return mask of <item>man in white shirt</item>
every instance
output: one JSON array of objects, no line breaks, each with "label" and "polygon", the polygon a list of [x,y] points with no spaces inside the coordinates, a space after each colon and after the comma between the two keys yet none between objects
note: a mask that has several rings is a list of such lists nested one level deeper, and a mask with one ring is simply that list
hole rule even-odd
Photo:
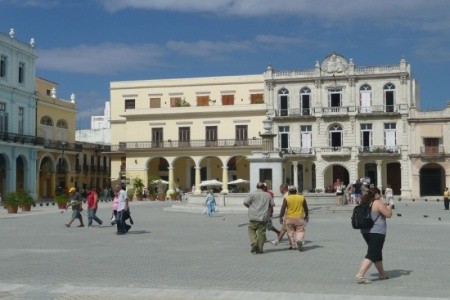
[{"label": "man in white shirt", "polygon": [[123,185],[121,189],[119,185],[115,185],[115,189],[118,193],[118,197],[117,218],[117,233],[118,235],[122,235],[126,233],[131,227],[131,226],[125,223],[126,216],[126,212],[128,209],[128,201],[126,191],[126,187]]}]

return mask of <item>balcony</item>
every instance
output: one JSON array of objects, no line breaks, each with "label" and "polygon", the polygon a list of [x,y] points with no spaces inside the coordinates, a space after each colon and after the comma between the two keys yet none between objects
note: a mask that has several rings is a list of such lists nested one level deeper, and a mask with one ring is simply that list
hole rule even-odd
[{"label": "balcony", "polygon": [[314,118],[314,112],[312,108],[292,108],[288,109],[281,109],[273,110],[274,118],[301,118],[299,119],[306,118]]},{"label": "balcony", "polygon": [[323,147],[325,148],[321,148],[321,150],[322,156],[331,157],[341,157],[350,156],[351,154],[351,147]]},{"label": "balcony", "polygon": [[402,107],[406,105],[374,105],[372,106],[360,106],[356,109],[358,109],[358,116],[371,115],[387,115],[400,114],[400,110],[406,109],[408,107]]},{"label": "balcony", "polygon": [[165,149],[195,149],[208,147],[209,148],[219,148],[223,147],[236,148],[260,148],[262,145],[262,140],[259,138],[255,138],[251,139],[229,139],[207,140],[199,140],[181,141],[175,140],[159,141],[155,142],[149,141],[121,142],[117,148],[115,146],[111,146],[111,149],[117,149],[117,151],[145,149],[147,150],[164,148]]},{"label": "balcony", "polygon": [[280,151],[281,152],[286,156],[306,157],[310,157],[315,156],[315,152],[314,148],[310,147],[309,148],[303,147],[291,147],[287,148],[275,148],[276,151]]},{"label": "balcony", "polygon": [[317,111],[317,110],[322,113],[322,117],[347,117],[349,114],[349,112],[353,112],[355,109],[354,105],[350,107],[331,107],[315,108],[316,113]]},{"label": "balcony", "polygon": [[71,143],[65,142],[58,140],[56,141],[47,139],[39,138],[43,140],[43,142],[44,148],[49,149],[61,150],[68,151],[81,152],[83,149],[83,145],[80,143]]},{"label": "balcony", "polygon": [[391,156],[400,155],[401,153],[401,148],[398,146],[387,146],[383,145],[381,146],[362,146],[358,147],[358,155],[361,156],[384,156],[386,155]]},{"label": "balcony", "polygon": [[426,157],[440,157],[445,156],[444,146],[423,146],[420,148],[420,152],[421,156]]},{"label": "balcony", "polygon": [[7,142],[10,142],[24,144],[43,145],[45,141],[41,138],[29,135],[27,135],[12,133],[11,133],[3,131],[1,132],[0,133],[0,140]]}]

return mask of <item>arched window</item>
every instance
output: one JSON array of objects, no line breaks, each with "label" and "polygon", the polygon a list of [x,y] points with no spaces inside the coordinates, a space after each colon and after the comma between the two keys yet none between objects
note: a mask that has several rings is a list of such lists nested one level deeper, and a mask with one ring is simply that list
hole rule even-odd
[{"label": "arched window", "polygon": [[60,118],[57,122],[56,126],[59,128],[66,129],[68,129],[68,125],[66,121],[67,120],[61,119]]},{"label": "arched window", "polygon": [[303,115],[311,115],[311,90],[307,87],[305,87],[300,90],[300,109],[301,107],[300,114]]},{"label": "arched window", "polygon": [[338,150],[338,148],[342,147],[343,143],[343,131],[341,125],[337,124],[334,124],[329,127],[329,146],[336,150]]},{"label": "arched window", "polygon": [[285,88],[281,88],[278,92],[278,99],[279,115],[282,116],[286,116],[288,115],[289,103],[289,91]]},{"label": "arched window", "polygon": [[43,116],[40,121],[40,124],[48,126],[53,126],[53,119],[52,121],[51,117],[47,116]]},{"label": "arched window", "polygon": [[394,112],[396,111],[395,104],[395,85],[391,83],[388,83],[384,85],[383,90],[384,104],[385,112]]},{"label": "arched window", "polygon": [[372,111],[372,90],[371,86],[367,84],[363,84],[360,88],[360,113],[371,113]]}]

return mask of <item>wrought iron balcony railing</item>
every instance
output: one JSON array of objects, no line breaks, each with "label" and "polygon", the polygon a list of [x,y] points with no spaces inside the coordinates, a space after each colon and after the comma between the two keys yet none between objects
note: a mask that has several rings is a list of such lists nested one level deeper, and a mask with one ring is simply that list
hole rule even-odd
[{"label": "wrought iron balcony railing", "polygon": [[401,150],[399,146],[389,146],[383,145],[381,146],[362,146],[358,147],[358,153],[361,154],[369,154],[367,155],[373,154],[377,155],[384,154],[401,154],[400,150]]},{"label": "wrought iron balcony railing", "polygon": [[189,148],[220,147],[258,147],[262,145],[262,140],[259,138],[255,138],[251,139],[229,139],[207,140],[196,140],[184,141],[172,140],[170,139],[166,141],[146,141],[124,142],[119,143],[118,147],[111,146],[111,150],[122,151],[126,149],[143,149],[176,148]]},{"label": "wrought iron balcony railing", "polygon": [[276,117],[310,117],[314,116],[313,109],[309,108],[291,108],[289,109],[282,109],[274,110],[275,116]]},{"label": "wrought iron balcony railing", "polygon": [[10,133],[5,131],[1,131],[3,132],[0,132],[0,140],[10,142],[25,144],[42,145],[44,145],[44,139],[35,136],[19,134],[15,133]]},{"label": "wrought iron balcony railing", "polygon": [[83,145],[80,143],[71,143],[60,141],[51,140],[47,139],[39,138],[43,140],[43,142],[44,148],[51,149],[55,149],[59,150],[70,151],[81,152],[83,149]]},{"label": "wrought iron balcony railing", "polygon": [[290,147],[286,148],[275,148],[276,151],[279,151],[285,154],[299,155],[299,156],[303,155],[312,156],[310,155],[315,155],[315,151],[314,148],[310,147]]},{"label": "wrought iron balcony railing", "polygon": [[351,147],[323,147],[322,149],[321,147],[322,155],[327,156],[344,156],[351,155]]},{"label": "wrought iron balcony railing", "polygon": [[441,156],[445,155],[444,147],[442,146],[422,146],[420,149],[420,154],[423,156],[431,156],[429,157]]}]

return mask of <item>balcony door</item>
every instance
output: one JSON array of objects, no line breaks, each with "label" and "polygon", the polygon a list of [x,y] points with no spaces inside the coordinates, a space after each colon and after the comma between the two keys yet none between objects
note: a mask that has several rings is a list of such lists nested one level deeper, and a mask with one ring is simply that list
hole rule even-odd
[{"label": "balcony door", "polygon": [[205,137],[207,147],[217,146],[218,144],[218,140],[217,135],[218,137],[217,130],[218,130],[217,126],[206,126],[206,139]]},{"label": "balcony door", "polygon": [[180,127],[179,130],[179,147],[189,147],[190,145],[190,127]]},{"label": "balcony door", "polygon": [[279,129],[279,144],[280,150],[285,151],[289,148],[289,126],[280,126]]},{"label": "balcony door", "polygon": [[384,133],[385,139],[385,143],[386,149],[391,150],[395,150],[396,146],[396,124],[394,123],[389,123],[385,124],[385,129]]},{"label": "balcony door", "polygon": [[372,106],[371,108],[372,102],[372,93],[371,88],[369,85],[365,84],[361,86],[360,91],[360,107],[361,105],[360,112],[363,113],[371,113],[372,111]]},{"label": "balcony door", "polygon": [[305,153],[306,154],[311,153],[312,143],[312,133],[311,126],[301,126],[301,153]]},{"label": "balcony door", "polygon": [[235,132],[235,144],[241,146],[247,145],[248,143],[248,126],[246,125],[236,125]]},{"label": "balcony door", "polygon": [[310,106],[311,90],[308,88],[303,88],[300,92],[300,105],[301,109],[300,114],[303,115],[310,115]]},{"label": "balcony door", "polygon": [[278,94],[279,108],[279,112],[280,116],[288,116],[289,100],[289,92],[287,89],[283,88],[279,90]]},{"label": "balcony door", "polygon": [[152,128],[152,147],[156,147],[156,148],[164,146],[163,145],[163,128]]}]

